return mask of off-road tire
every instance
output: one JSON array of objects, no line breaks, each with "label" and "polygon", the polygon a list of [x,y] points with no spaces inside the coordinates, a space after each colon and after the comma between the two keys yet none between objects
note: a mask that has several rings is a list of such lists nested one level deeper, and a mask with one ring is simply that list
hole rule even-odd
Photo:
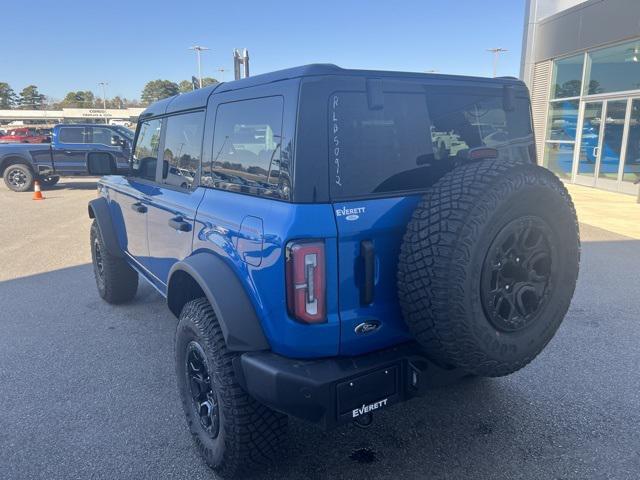
[{"label": "off-road tire", "polygon": [[137,291],[138,283],[138,273],[122,258],[116,257],[109,253],[105,245],[98,223],[95,219],[91,226],[90,233],[91,251],[94,274],[98,291],[101,297],[110,304],[118,304],[127,302],[133,299]]},{"label": "off-road tire", "polygon": [[[569,307],[577,279],[580,251],[578,226],[574,207],[566,188],[553,173],[537,165],[491,160],[460,167],[448,173],[427,192],[413,213],[404,237],[399,258],[398,291],[404,318],[415,338],[435,360],[479,376],[503,376],[522,368],[538,355],[555,334]],[[494,245],[504,229],[513,228],[531,221],[540,226],[549,254],[547,282],[537,303],[532,302],[538,314],[529,316],[531,323],[521,323],[518,331],[509,331],[496,327],[496,308],[483,296],[484,272],[493,267]],[[488,280],[505,288],[509,283],[500,276]]]},{"label": "off-road tire", "polygon": [[42,177],[39,179],[40,183],[43,188],[50,188],[54,186],[59,182],[60,178],[60,176],[50,176],[46,177]]},{"label": "off-road tire", "polygon": [[[248,395],[237,382],[232,362],[240,354],[228,350],[220,326],[213,310],[205,298],[199,298],[186,303],[181,312],[175,339],[176,372],[179,391],[190,432],[203,458],[212,469],[224,478],[237,477],[270,465],[281,456],[283,442],[287,428],[287,417],[263,405]],[[203,426],[192,393],[187,364],[188,349],[194,342],[201,347],[205,357],[210,384],[217,400],[218,422],[217,436],[213,437]]]},{"label": "off-road tire", "polygon": [[[15,163],[6,167],[3,176],[6,186],[11,190],[15,192],[24,192],[32,190],[35,177],[33,171],[28,165],[21,163]],[[20,182],[16,183],[16,178],[20,178]]]}]

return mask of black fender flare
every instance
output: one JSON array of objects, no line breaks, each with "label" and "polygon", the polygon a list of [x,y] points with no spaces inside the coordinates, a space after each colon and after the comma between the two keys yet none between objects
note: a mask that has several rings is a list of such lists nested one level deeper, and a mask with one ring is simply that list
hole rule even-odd
[{"label": "black fender flare", "polygon": [[109,254],[122,259],[124,255],[119,245],[108,206],[107,199],[103,197],[100,197],[88,202],[88,217],[97,221],[106,248]]},{"label": "black fender flare", "polygon": [[33,163],[31,159],[21,154],[9,153],[0,158],[0,175],[3,175],[5,170],[11,165],[16,164],[22,164],[26,166],[36,175],[36,171]]},{"label": "black fender flare", "polygon": [[250,299],[244,287],[228,264],[221,258],[211,253],[200,252],[174,264],[169,273],[167,285],[167,299],[170,309],[178,317],[180,307],[176,308],[180,301],[178,288],[172,289],[172,281],[181,276],[180,272],[189,275],[198,285],[211,305],[218,320],[228,349],[235,351],[249,351],[270,350],[270,345],[264,334],[261,323]]}]

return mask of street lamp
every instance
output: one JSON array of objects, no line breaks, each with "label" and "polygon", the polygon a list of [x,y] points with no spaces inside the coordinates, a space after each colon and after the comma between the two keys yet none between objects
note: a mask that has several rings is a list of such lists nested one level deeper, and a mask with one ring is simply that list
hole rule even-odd
[{"label": "street lamp", "polygon": [[[104,82],[99,82],[99,84],[102,88],[103,98],[103,109],[106,110],[106,87],[108,84],[108,82],[106,82],[102,81]],[[108,122],[106,115],[106,111],[105,113],[105,124],[108,123]]]},{"label": "street lamp", "polygon": [[221,76],[221,82],[224,82],[224,72],[227,70],[223,68],[218,68],[217,71],[220,72]]},{"label": "street lamp", "polygon": [[188,48],[191,50],[195,50],[197,58],[198,74],[199,84],[199,88],[202,88],[202,84],[201,63],[201,53],[202,51],[211,50],[207,47],[205,47],[196,45]]},{"label": "street lamp", "polygon": [[499,48],[495,48],[487,49],[488,52],[492,52],[493,54],[493,77],[495,78],[497,75],[497,70],[498,60],[500,53],[507,52],[508,50],[503,48],[497,47]]}]

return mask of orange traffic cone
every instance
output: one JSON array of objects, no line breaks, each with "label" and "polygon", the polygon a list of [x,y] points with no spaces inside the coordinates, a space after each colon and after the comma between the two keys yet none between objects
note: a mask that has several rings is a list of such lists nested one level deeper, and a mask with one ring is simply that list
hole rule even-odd
[{"label": "orange traffic cone", "polygon": [[34,191],[33,200],[44,200],[44,197],[41,192],[40,184],[38,180],[34,180]]}]

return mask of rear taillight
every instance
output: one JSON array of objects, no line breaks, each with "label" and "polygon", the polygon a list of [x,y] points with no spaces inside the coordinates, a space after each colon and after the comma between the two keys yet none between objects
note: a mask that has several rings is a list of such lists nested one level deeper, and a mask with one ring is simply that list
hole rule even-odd
[{"label": "rear taillight", "polygon": [[307,323],[321,323],[326,321],[325,308],[325,288],[326,284],[325,271],[325,252],[324,243],[320,241],[296,241],[288,244],[286,251],[286,272],[287,302],[289,313],[299,321]]}]

